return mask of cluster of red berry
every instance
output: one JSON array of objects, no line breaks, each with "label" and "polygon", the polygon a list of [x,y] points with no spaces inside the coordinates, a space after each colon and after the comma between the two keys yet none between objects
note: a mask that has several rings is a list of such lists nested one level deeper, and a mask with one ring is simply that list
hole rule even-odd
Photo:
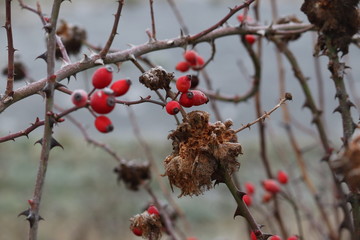
[{"label": "cluster of red berry", "polygon": [[[262,202],[265,203],[269,202],[272,198],[274,194],[276,194],[281,191],[281,187],[280,184],[287,184],[288,182],[288,175],[285,171],[281,170],[279,170],[277,176],[277,180],[271,179],[267,179],[262,181],[262,186],[265,191],[265,192],[262,198]],[[255,192],[255,186],[252,182],[247,182],[244,184],[246,195],[243,196],[243,200],[247,206],[251,206],[252,204],[252,198]]]},{"label": "cluster of red berry", "polygon": [[180,110],[181,106],[184,107],[189,108],[193,106],[199,106],[208,102],[209,100],[207,96],[202,92],[199,90],[190,90],[190,89],[192,85],[192,79],[196,77],[189,75],[185,75],[180,77],[179,77],[176,82],[176,87],[180,94],[179,100],[173,100],[167,103],[166,106],[166,110],[170,115],[174,115],[178,113]]},{"label": "cluster of red berry", "polygon": [[[153,215],[160,216],[160,214],[158,210],[154,205],[150,205],[147,210],[147,212],[149,215]],[[133,227],[132,230],[133,233],[137,236],[142,236],[143,234],[143,230],[141,228],[137,227]]]},{"label": "cluster of red berry", "polygon": [[[85,91],[81,89],[73,91],[71,98],[74,105],[78,107],[84,107],[90,105],[91,109],[95,112],[99,114],[108,114],[115,108],[116,102],[115,98],[124,95],[129,89],[132,82],[128,79],[120,79],[111,84],[111,83],[113,79],[112,68],[109,66],[99,68],[95,71],[92,77],[92,84],[95,90],[89,94]],[[103,133],[109,132],[113,130],[113,126],[111,121],[108,117],[104,115],[99,115],[101,116],[96,116],[94,124],[97,130]]]},{"label": "cluster of red berry", "polygon": [[182,61],[178,62],[175,68],[176,68],[176,70],[183,72],[187,72],[191,67],[193,70],[197,70],[203,66],[205,62],[203,58],[197,52],[193,50],[187,50],[189,51],[185,51],[185,52],[183,55],[185,61]]},{"label": "cluster of red berry", "polygon": [[[242,23],[246,20],[246,22],[252,24],[254,22],[252,18],[248,16],[245,18],[247,19],[245,19],[244,15],[240,14],[238,15],[237,16],[237,20],[241,23]],[[252,34],[247,34],[246,36],[245,34],[245,39],[247,43],[251,45],[255,43],[256,41],[256,36]]]}]

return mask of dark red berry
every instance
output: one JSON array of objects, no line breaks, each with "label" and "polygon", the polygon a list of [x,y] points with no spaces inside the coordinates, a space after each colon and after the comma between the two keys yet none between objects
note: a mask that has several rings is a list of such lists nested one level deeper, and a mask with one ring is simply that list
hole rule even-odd
[{"label": "dark red berry", "polygon": [[192,97],[193,103],[193,105],[196,106],[202,105],[208,102],[209,100],[207,96],[202,92],[199,90],[190,90],[192,91],[188,91],[193,93],[193,99]]},{"label": "dark red berry", "polygon": [[113,130],[113,126],[111,120],[106,116],[99,116],[97,117],[96,118],[94,124],[97,130],[103,133],[107,133],[112,131]]},{"label": "dark red berry", "polygon": [[131,80],[129,79],[122,79],[113,83],[110,88],[113,90],[114,94],[116,97],[121,96],[125,94],[126,94],[129,89],[131,85]]},{"label": "dark red berry", "polygon": [[255,43],[256,39],[256,36],[255,35],[247,34],[246,36],[245,34],[245,39],[247,43],[251,45]]},{"label": "dark red berry", "polygon": [[148,207],[147,211],[150,215],[155,214],[153,215],[158,215],[159,216],[160,215],[158,209],[153,205],[152,205]]},{"label": "dark red berry", "polygon": [[95,88],[100,89],[107,87],[111,83],[113,76],[112,72],[113,72],[112,68],[109,66],[105,66],[107,67],[102,67],[96,70],[93,75],[92,78],[92,83]]},{"label": "dark red berry", "polygon": [[198,76],[194,75],[191,75],[191,84],[190,89],[193,89],[197,87],[199,83],[199,79]]},{"label": "dark red berry", "polygon": [[185,61],[180,61],[182,62],[178,62],[175,68],[177,70],[181,72],[185,72],[189,70],[190,69],[190,65],[189,63]]},{"label": "dark red berry", "polygon": [[281,237],[277,235],[274,235],[269,238],[267,239],[272,240],[281,240],[282,238]]},{"label": "dark red berry", "polygon": [[190,89],[191,85],[191,75],[185,75],[180,77],[179,77],[176,82],[176,87],[178,90],[179,91],[183,93],[187,92]]},{"label": "dark red berry", "polygon": [[255,190],[255,188],[254,184],[250,182],[247,182],[243,185],[245,185],[246,193],[250,195],[254,194]]},{"label": "dark red berry", "polygon": [[179,102],[181,106],[186,107],[188,108],[193,106],[194,105],[193,102],[193,93],[191,92],[185,92],[187,93],[183,93],[180,95]]},{"label": "dark red berry", "polygon": [[252,197],[249,195],[244,195],[242,198],[244,202],[248,207],[251,206],[252,202]]},{"label": "dark red berry", "polygon": [[281,190],[279,185],[278,182],[272,179],[267,179],[262,182],[264,189],[269,192],[274,194],[279,192]]},{"label": "dark red berry", "polygon": [[165,107],[168,114],[173,115],[177,114],[180,110],[181,107],[179,102],[174,100],[169,102],[168,102]]},{"label": "dark red berry", "polygon": [[90,105],[94,111],[100,114],[105,114],[109,113],[114,109],[115,105],[115,100],[114,96],[106,94],[104,91],[100,90],[100,91],[93,92],[95,93],[91,96],[90,103]]},{"label": "dark red berry", "polygon": [[82,107],[86,105],[87,104],[88,96],[87,92],[81,89],[77,89],[79,90],[74,90],[72,94],[71,95],[71,99],[74,105],[78,107]]},{"label": "dark red berry", "polygon": [[257,238],[254,232],[252,231],[250,235],[251,240],[257,240]]},{"label": "dark red berry", "polygon": [[134,227],[133,226],[132,231],[136,236],[142,236],[143,232],[140,228],[136,227]]},{"label": "dark red berry", "polygon": [[287,184],[288,180],[288,175],[285,171],[281,170],[279,172],[278,170],[277,178],[279,182],[279,183],[283,184]]},{"label": "dark red berry", "polygon": [[196,65],[197,58],[197,54],[196,51],[192,50],[189,50],[185,52],[184,55],[184,59],[191,65]]}]

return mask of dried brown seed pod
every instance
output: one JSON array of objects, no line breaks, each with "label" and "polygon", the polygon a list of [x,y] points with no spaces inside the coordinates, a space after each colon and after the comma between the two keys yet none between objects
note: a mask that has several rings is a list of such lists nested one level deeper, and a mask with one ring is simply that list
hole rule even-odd
[{"label": "dried brown seed pod", "polygon": [[358,129],[354,132],[353,136],[349,141],[347,146],[338,154],[331,159],[330,164],[333,170],[338,174],[342,175],[349,188],[351,192],[356,193],[360,193],[360,129]]},{"label": "dried brown seed pod", "polygon": [[168,176],[171,186],[175,186],[181,189],[181,193],[178,197],[189,195],[197,195],[201,194],[206,190],[212,189],[213,181],[216,183],[223,182],[224,171],[231,175],[239,169],[240,164],[236,159],[239,154],[242,154],[242,147],[237,141],[236,133],[231,128],[232,123],[229,119],[224,123],[220,122],[212,123],[209,122],[209,113],[202,111],[195,111],[188,113],[183,123],[179,125],[177,129],[168,136],[173,142],[173,152],[164,160],[165,170],[164,176]]},{"label": "dried brown seed pod", "polygon": [[[86,31],[82,28],[76,25],[72,25],[63,20],[61,20],[60,24],[56,32],[56,34],[60,37],[61,37],[62,42],[66,50],[69,55],[73,54],[75,55],[79,53],[84,41],[86,40],[87,36],[87,35]],[[56,50],[56,58],[58,58],[62,56],[60,51],[58,47]]]},{"label": "dried brown seed pod", "polygon": [[140,83],[144,84],[146,87],[152,90],[164,89],[166,90],[170,89],[170,82],[174,79],[174,75],[173,73],[169,73],[164,69],[160,66],[157,66],[143,73],[139,78]]},{"label": "dried brown seed pod", "polygon": [[147,163],[136,163],[132,161],[130,161],[125,163],[121,163],[119,166],[114,169],[114,171],[117,175],[117,180],[118,182],[123,181],[128,189],[136,191],[140,188],[139,187],[148,182],[151,178],[150,165]]},{"label": "dried brown seed pod", "polygon": [[161,221],[159,215],[151,214],[150,214],[146,211],[143,212],[143,213],[135,215],[134,217],[130,218],[130,228],[134,233],[134,228],[139,229],[140,229],[142,233],[142,237],[145,239],[150,239],[157,240],[161,238],[162,232],[161,234],[162,226]]},{"label": "dried brown seed pod", "polygon": [[307,16],[310,22],[316,26],[320,34],[318,40],[316,48],[318,55],[320,51],[326,50],[326,42],[331,40],[331,45],[337,49],[337,51],[341,51],[344,55],[348,53],[348,45],[350,44],[352,36],[358,32],[360,23],[357,7],[359,0],[305,0],[301,8],[301,9]]}]

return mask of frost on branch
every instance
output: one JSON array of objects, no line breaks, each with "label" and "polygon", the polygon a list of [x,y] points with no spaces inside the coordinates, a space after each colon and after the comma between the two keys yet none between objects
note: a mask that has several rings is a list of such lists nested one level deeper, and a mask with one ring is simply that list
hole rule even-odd
[{"label": "frost on branch", "polygon": [[231,175],[240,168],[240,164],[236,159],[237,155],[242,154],[242,146],[238,143],[236,134],[234,130],[230,129],[232,123],[229,119],[223,123],[219,121],[214,123],[209,123],[209,113],[201,111],[194,111],[187,114],[187,117],[169,137],[173,142],[173,152],[164,160],[165,170],[164,176],[168,176],[171,186],[175,186],[181,189],[181,193],[179,197],[189,195],[198,195],[212,188],[212,181],[215,181],[215,183],[224,182],[223,175],[224,171]]}]

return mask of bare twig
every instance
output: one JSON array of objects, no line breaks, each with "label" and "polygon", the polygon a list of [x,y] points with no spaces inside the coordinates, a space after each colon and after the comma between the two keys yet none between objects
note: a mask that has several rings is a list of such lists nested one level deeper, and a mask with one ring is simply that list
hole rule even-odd
[{"label": "bare twig", "polygon": [[40,159],[36,181],[33,196],[34,206],[31,210],[31,214],[34,218],[29,231],[29,240],[37,240],[38,224],[40,218],[39,213],[41,200],[45,178],[49,157],[51,147],[52,133],[53,122],[51,113],[53,109],[54,93],[56,78],[54,74],[55,61],[56,39],[56,25],[59,13],[62,0],[55,0],[53,4],[51,16],[51,24],[47,30],[48,31],[47,50],[48,54],[47,55],[47,69],[48,79],[46,83],[47,85],[46,89],[44,90],[46,95],[45,111],[45,115],[44,132],[42,140],[42,147]]},{"label": "bare twig", "polygon": [[167,0],[167,1],[171,7],[171,8],[173,11],[177,20],[179,23],[184,34],[187,35],[189,34],[189,31],[181,14],[178,8],[177,7],[176,2],[173,0]]},{"label": "bare twig", "polygon": [[11,0],[6,0],[6,7],[5,5],[6,11],[6,21],[4,27],[6,30],[8,46],[7,52],[8,50],[8,62],[7,79],[7,83],[6,88],[5,95],[11,98],[11,96],[13,93],[14,73],[14,53],[15,51],[13,43],[12,27],[11,10]]},{"label": "bare twig", "polygon": [[151,23],[152,29],[151,38],[156,41],[156,30],[155,19],[153,5],[153,0],[149,0],[150,6]]},{"label": "bare twig", "polygon": [[136,104],[138,104],[142,103],[147,102],[159,105],[163,107],[165,107],[165,103],[163,102],[158,101],[154,100],[152,100],[150,95],[144,98],[141,97],[140,100],[134,101],[124,101],[116,99],[116,103],[123,104],[128,106]]},{"label": "bare twig", "polygon": [[118,2],[118,4],[119,2],[117,11],[115,15],[115,18],[112,30],[108,40],[106,43],[105,47],[101,50],[99,54],[101,58],[104,58],[108,53],[115,37],[117,33],[118,24],[120,19],[122,8],[124,4],[124,0],[119,0]]},{"label": "bare twig", "polygon": [[221,26],[232,16],[237,12],[242,9],[244,8],[248,8],[250,4],[254,2],[256,0],[249,0],[245,2],[241,5],[233,7],[235,8],[230,9],[230,11],[225,17],[215,24],[209,28],[195,35],[188,38],[189,42],[191,42],[191,43],[200,38],[204,36]]},{"label": "bare twig", "polygon": [[247,128],[249,128],[253,125],[259,122],[260,121],[265,121],[265,119],[269,118],[272,113],[276,110],[283,104],[287,101],[292,99],[292,97],[290,93],[286,93],[284,98],[282,98],[278,104],[268,112],[266,112],[261,116],[252,122],[245,125],[234,131],[237,133]]}]

